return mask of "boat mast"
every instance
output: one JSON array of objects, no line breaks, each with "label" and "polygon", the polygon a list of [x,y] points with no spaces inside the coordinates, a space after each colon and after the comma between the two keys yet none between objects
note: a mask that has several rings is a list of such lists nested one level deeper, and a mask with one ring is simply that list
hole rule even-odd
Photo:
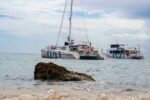
[{"label": "boat mast", "polygon": [[70,23],[69,28],[69,35],[68,39],[69,45],[70,47],[71,42],[71,38],[72,26],[72,18],[73,6],[73,0],[71,0],[71,7],[70,14],[69,23],[70,21],[69,25]]}]

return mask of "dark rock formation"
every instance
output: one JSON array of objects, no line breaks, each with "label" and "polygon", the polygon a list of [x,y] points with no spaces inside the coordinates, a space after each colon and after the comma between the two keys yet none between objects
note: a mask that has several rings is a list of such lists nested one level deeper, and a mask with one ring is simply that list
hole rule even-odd
[{"label": "dark rock formation", "polygon": [[95,81],[91,76],[84,74],[71,71],[70,71],[63,67],[55,64],[53,63],[41,63],[43,62],[39,63],[35,66],[34,79],[37,80],[42,80],[57,81],[79,81],[84,80],[91,81]]}]

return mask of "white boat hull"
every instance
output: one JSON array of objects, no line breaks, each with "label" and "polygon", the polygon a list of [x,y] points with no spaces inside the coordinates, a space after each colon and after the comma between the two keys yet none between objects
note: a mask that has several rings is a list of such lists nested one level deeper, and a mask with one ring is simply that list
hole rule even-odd
[{"label": "white boat hull", "polygon": [[132,55],[128,56],[124,54],[107,54],[109,55],[105,55],[109,58],[120,59],[143,59],[145,58],[141,55]]},{"label": "white boat hull", "polygon": [[44,50],[46,51],[42,50],[41,53],[42,58],[46,58],[55,59],[79,59],[79,54],[75,52],[64,51],[62,50],[46,50],[48,51]]}]

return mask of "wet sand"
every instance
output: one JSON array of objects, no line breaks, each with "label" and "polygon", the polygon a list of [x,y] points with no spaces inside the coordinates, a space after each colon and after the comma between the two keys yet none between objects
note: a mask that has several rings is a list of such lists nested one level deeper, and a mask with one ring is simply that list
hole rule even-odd
[{"label": "wet sand", "polygon": [[141,92],[143,93],[137,92],[128,91],[120,92],[109,92],[97,91],[91,90],[87,88],[73,87],[61,87],[53,86],[49,88],[42,87],[32,88],[16,88],[18,89],[12,88],[0,88],[0,100],[150,100],[150,93],[146,92],[148,93]]}]

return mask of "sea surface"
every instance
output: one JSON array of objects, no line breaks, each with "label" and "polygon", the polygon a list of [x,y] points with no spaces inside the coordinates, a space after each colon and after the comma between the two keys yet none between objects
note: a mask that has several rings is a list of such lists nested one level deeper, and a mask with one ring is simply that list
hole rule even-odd
[{"label": "sea surface", "polygon": [[[95,60],[70,60],[64,59],[66,60],[58,59],[44,59],[38,54],[25,54],[5,53],[0,53],[0,88],[30,88],[39,86],[50,86],[52,87],[53,85],[64,86],[68,87],[73,85],[74,86],[83,86],[88,84],[88,88],[99,91],[126,91],[146,92],[150,91],[150,59],[147,58],[143,60],[131,60],[115,59]],[[34,78],[34,71],[35,65],[39,62],[53,62],[60,65],[64,66],[68,69],[74,71],[85,73],[90,75],[97,81],[95,82],[88,82],[84,81],[80,82],[56,82],[58,83],[53,82],[49,82],[35,81]]]}]

